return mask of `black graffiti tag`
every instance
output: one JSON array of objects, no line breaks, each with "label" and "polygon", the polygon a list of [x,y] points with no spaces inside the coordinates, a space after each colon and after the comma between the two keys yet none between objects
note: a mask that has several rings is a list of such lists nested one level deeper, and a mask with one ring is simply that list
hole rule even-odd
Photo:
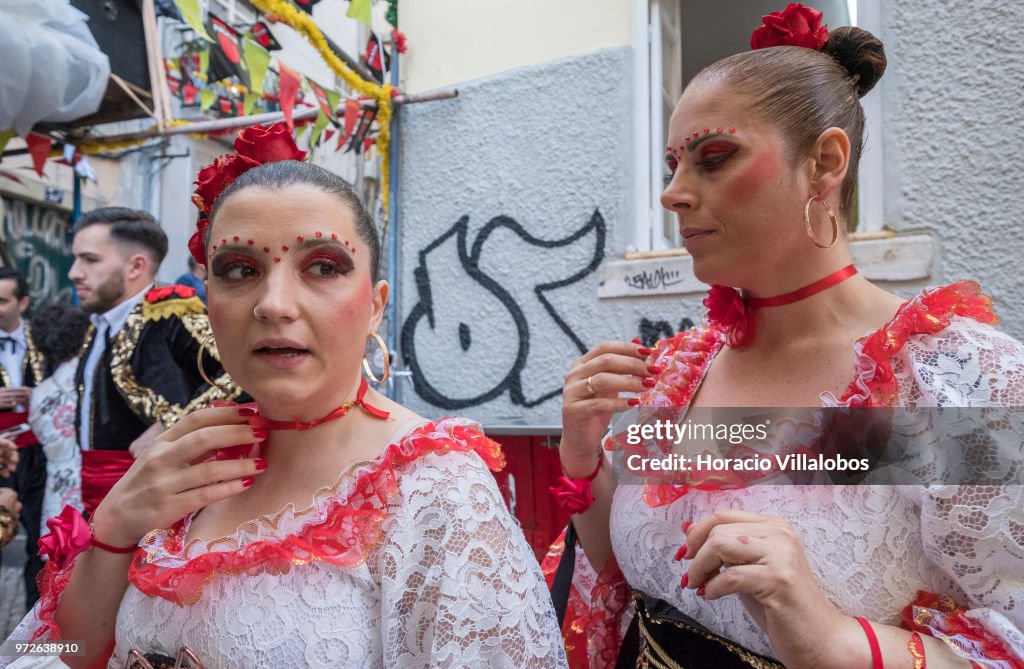
[{"label": "black graffiti tag", "polygon": [[414,273],[419,300],[402,325],[401,350],[412,375],[414,390],[425,400],[443,409],[459,409],[493,400],[508,390],[511,402],[529,408],[561,394],[561,376],[548,369],[530,369],[530,339],[552,324],[557,336],[566,341],[566,354],[574,356],[588,349],[549,298],[552,292],[576,283],[595,272],[604,256],[606,225],[599,211],[595,211],[588,222],[569,236],[554,241],[535,238],[511,217],[499,216],[486,223],[469,246],[467,215],[419,252],[419,263]]},{"label": "black graffiti tag", "polygon": [[660,288],[666,288],[681,283],[684,279],[680,270],[669,270],[660,267],[652,272],[646,270],[642,270],[633,274],[623,277],[626,285],[632,288],[642,290],[656,290]]}]

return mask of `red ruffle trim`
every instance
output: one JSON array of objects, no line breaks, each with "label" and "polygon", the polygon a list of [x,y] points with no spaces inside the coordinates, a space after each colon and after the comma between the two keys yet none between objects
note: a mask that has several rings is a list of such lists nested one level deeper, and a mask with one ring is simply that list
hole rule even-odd
[{"label": "red ruffle trim", "polygon": [[[570,669],[610,669],[616,666],[618,654],[622,644],[622,623],[631,605],[628,585],[613,555],[600,573],[590,595],[589,607],[574,583],[571,587],[562,632],[568,663]],[[550,590],[553,583],[556,571],[564,551],[564,530],[553,542],[540,567]]]},{"label": "red ruffle trim", "polygon": [[858,375],[839,400],[839,405],[868,406],[893,406],[898,400],[899,387],[892,370],[890,359],[902,349],[911,335],[934,334],[946,329],[955,316],[970,318],[982,323],[997,324],[998,318],[993,311],[991,298],[983,293],[978,283],[971,281],[962,281],[947,286],[928,291],[902,305],[893,318],[884,326],[863,340],[858,363]]},{"label": "red ruffle trim", "polygon": [[69,581],[77,556],[71,558],[63,569],[58,569],[55,561],[51,560],[46,563],[43,569],[37,576],[37,583],[40,595],[37,612],[41,625],[32,635],[31,641],[45,640],[54,641],[62,639],[60,631],[55,619],[56,610],[61,596]]},{"label": "red ruffle trim", "polygon": [[[941,597],[935,594],[921,590],[913,602],[902,611],[902,626],[906,629],[938,638],[950,645],[963,651],[970,649],[980,652],[980,656],[974,655],[968,659],[999,661],[1007,664],[1014,669],[1024,669],[1024,660],[1012,652],[1003,641],[984,628],[980,623],[965,616],[967,609],[955,603],[950,596]],[[972,666],[979,666],[972,662]]]},{"label": "red ruffle trim", "polygon": [[[398,482],[404,466],[429,453],[476,452],[493,472],[500,470],[506,465],[499,445],[475,428],[446,419],[427,424],[415,430],[396,444],[391,444],[373,467],[358,476],[347,498],[334,500],[325,520],[277,542],[265,540],[256,541],[235,551],[216,551],[201,554],[178,567],[163,567],[155,564],[146,550],[138,551],[129,570],[129,581],[143,593],[168,600],[180,605],[194,604],[200,597],[204,586],[217,576],[240,574],[284,574],[293,566],[319,561],[343,567],[351,567],[363,563],[373,552],[383,538],[383,522],[388,515],[388,504],[399,492]],[[143,541],[142,547],[163,541],[156,549],[173,556],[183,554],[184,519],[170,529],[153,533]],[[437,432],[447,432],[439,438]]]}]

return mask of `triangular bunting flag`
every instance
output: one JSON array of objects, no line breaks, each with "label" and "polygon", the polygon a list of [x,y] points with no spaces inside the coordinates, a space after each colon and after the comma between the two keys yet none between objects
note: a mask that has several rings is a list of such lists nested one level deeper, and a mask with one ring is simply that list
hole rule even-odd
[{"label": "triangular bunting flag", "polygon": [[358,20],[366,25],[367,27],[372,29],[372,16],[371,11],[372,9],[371,0],[351,0],[345,16]]},{"label": "triangular bunting flag", "polygon": [[216,15],[209,13],[208,20],[210,31],[216,38],[211,54],[208,75],[210,81],[214,82],[233,76],[238,77],[241,81],[245,81],[245,67],[242,57],[241,35]]},{"label": "triangular bunting flag", "polygon": [[197,35],[208,41],[213,41],[213,39],[206,30],[201,19],[201,12],[199,4],[199,0],[174,0],[175,3],[181,16]]},{"label": "triangular bunting flag", "polygon": [[336,105],[336,101],[341,97],[335,93],[335,103],[332,104],[331,98],[328,92],[311,79],[307,78],[307,82],[313,92],[322,114],[326,114],[333,121],[336,117],[335,111]]},{"label": "triangular bunting flag", "polygon": [[200,90],[198,87],[186,82],[183,87],[183,101],[186,106],[190,106],[195,104]]},{"label": "triangular bunting flag", "polygon": [[181,85],[182,83],[180,78],[172,76],[169,72],[167,75],[167,81],[169,89],[172,95],[176,97],[180,97],[181,91]]},{"label": "triangular bunting flag", "polygon": [[294,0],[295,4],[302,10],[311,15],[312,13],[313,6],[317,4],[321,0]]},{"label": "triangular bunting flag", "polygon": [[316,121],[312,129],[310,136],[310,150],[314,149],[319,143],[320,137],[323,131],[329,123],[329,117],[321,111],[317,115]]},{"label": "triangular bunting flag", "polygon": [[379,38],[375,33],[371,31],[368,40],[366,48],[364,53],[364,57],[367,67],[378,83],[383,83],[384,79],[384,72],[389,66],[387,54],[383,50],[381,42]]},{"label": "triangular bunting flag", "polygon": [[252,114],[253,110],[256,106],[262,96],[251,91],[246,94],[244,100],[244,114],[247,115]]},{"label": "triangular bunting flag", "polygon": [[12,128],[5,131],[0,131],[0,155],[2,155],[4,149],[11,138],[16,134],[14,129]]},{"label": "triangular bunting flag", "polygon": [[357,122],[361,106],[356,100],[350,98],[345,101],[344,122],[343,120],[344,133],[346,137],[351,136]]},{"label": "triangular bunting flag", "polygon": [[243,42],[243,48],[246,63],[248,67],[249,77],[248,88],[258,95],[262,95],[264,88],[264,82],[271,58],[269,52],[267,51],[247,35]]},{"label": "triangular bunting flag", "polygon": [[351,136],[350,142],[347,148],[353,149],[358,153],[361,151],[363,143],[368,134],[377,113],[376,107],[367,107],[362,109],[355,129]]},{"label": "triangular bunting flag", "polygon": [[212,90],[208,89],[204,89],[200,91],[201,109],[204,111],[209,110],[215,101],[216,101],[217,97],[216,93]]},{"label": "triangular bunting flag", "polygon": [[301,80],[298,74],[279,61],[280,79],[279,87],[280,105],[290,131],[294,130],[294,124],[292,116],[297,94],[301,84]]},{"label": "triangular bunting flag", "polygon": [[330,128],[326,128],[324,132],[324,137],[323,142],[325,144],[330,141],[333,136],[336,132],[336,131]]},{"label": "triangular bunting flag", "polygon": [[280,50],[281,46],[276,39],[265,22],[261,21],[256,23],[251,27],[250,32],[255,41],[266,50],[271,51]]},{"label": "triangular bunting flag", "polygon": [[35,171],[41,178],[44,174],[44,167],[52,145],[52,141],[49,137],[36,133],[30,132],[25,138],[27,145],[28,151],[32,158]]}]

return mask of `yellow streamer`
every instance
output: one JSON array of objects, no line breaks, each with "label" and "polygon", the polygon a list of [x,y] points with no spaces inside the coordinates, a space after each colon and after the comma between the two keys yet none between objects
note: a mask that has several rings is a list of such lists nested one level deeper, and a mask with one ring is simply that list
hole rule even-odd
[{"label": "yellow streamer", "polygon": [[303,35],[306,39],[318,52],[325,62],[346,85],[368,98],[374,99],[377,103],[379,133],[376,139],[376,145],[381,157],[381,190],[385,219],[388,213],[390,156],[389,149],[391,137],[390,123],[393,113],[391,99],[393,87],[387,84],[382,86],[365,80],[346,66],[330,48],[321,31],[307,14],[303,13],[286,0],[251,0],[251,4],[266,14],[274,14]]}]

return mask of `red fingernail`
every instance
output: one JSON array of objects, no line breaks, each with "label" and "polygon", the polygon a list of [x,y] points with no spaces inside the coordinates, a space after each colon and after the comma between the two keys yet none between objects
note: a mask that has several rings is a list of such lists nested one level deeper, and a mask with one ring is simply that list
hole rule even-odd
[{"label": "red fingernail", "polygon": [[648,388],[653,388],[657,383],[655,379],[647,377],[642,380],[642,385]]},{"label": "red fingernail", "polygon": [[693,525],[692,521],[684,521],[682,524],[681,529],[684,534],[688,531],[689,528]]},{"label": "red fingernail", "polygon": [[267,467],[267,461],[261,458],[257,458],[255,461],[255,466],[258,471],[264,471]]},{"label": "red fingernail", "polygon": [[688,573],[684,573],[681,579],[680,580],[680,584],[681,588],[685,589],[687,587],[689,579],[688,578]]},{"label": "red fingernail", "polygon": [[250,487],[255,481],[254,477],[249,476],[242,479],[241,482],[244,488]]},{"label": "red fingernail", "polygon": [[254,438],[261,441],[265,439],[269,436],[269,430],[262,428],[253,428],[253,434]]},{"label": "red fingernail", "polygon": [[675,555],[675,560],[679,561],[684,558],[687,552],[687,545],[683,544],[677,551]]},{"label": "red fingernail", "polygon": [[238,404],[231,400],[221,399],[211,401],[211,406],[216,407],[221,407],[234,406]]},{"label": "red fingernail", "polygon": [[701,585],[696,591],[696,595],[701,598],[705,597],[705,586]]},{"label": "red fingernail", "polygon": [[630,406],[638,406],[639,404],[639,399],[635,398],[631,398],[627,400],[627,405]]},{"label": "red fingernail", "polygon": [[268,427],[269,423],[268,419],[258,415],[253,415],[255,416],[250,416],[246,422],[254,428],[263,428]]},{"label": "red fingernail", "polygon": [[639,346],[637,349],[637,353],[645,357],[651,354],[652,349],[644,346]]},{"label": "red fingernail", "polygon": [[639,338],[635,338],[630,341],[635,344],[640,345],[642,344],[642,340]]},{"label": "red fingernail", "polygon": [[238,412],[240,416],[248,417],[257,415],[258,411],[256,407],[251,405],[243,405],[238,407]]},{"label": "red fingernail", "polygon": [[647,371],[651,374],[659,374],[663,371],[664,367],[656,365],[647,365]]}]

